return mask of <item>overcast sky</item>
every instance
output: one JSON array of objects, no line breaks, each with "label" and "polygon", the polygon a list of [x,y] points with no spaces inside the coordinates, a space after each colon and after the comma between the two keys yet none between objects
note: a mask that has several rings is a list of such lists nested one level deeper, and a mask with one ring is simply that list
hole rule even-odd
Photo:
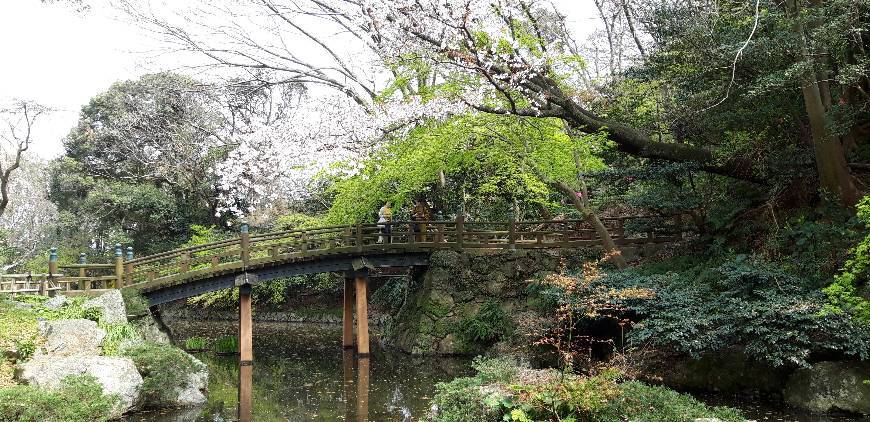
[{"label": "overcast sky", "polygon": [[[66,7],[44,4],[39,0],[0,0],[0,57],[4,57],[0,70],[0,104],[16,99],[32,100],[56,109],[52,115],[41,122],[36,131],[33,151],[43,158],[49,159],[63,154],[61,140],[75,124],[80,107],[93,96],[104,91],[115,81],[134,78],[142,74],[171,68],[171,63],[153,63],[153,54],[148,54],[159,48],[159,43],[134,27],[113,18],[114,12],[99,0],[90,1],[94,6],[83,14]],[[553,0],[566,15],[576,34],[585,34],[596,21],[596,14],[592,0]]]}]

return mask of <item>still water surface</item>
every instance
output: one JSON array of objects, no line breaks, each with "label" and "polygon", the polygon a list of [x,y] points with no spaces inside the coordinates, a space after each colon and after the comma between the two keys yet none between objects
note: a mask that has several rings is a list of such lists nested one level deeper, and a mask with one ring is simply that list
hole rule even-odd
[{"label": "still water surface", "polygon": [[[373,344],[371,358],[362,360],[341,349],[341,327],[328,325],[294,325],[257,322],[254,327],[254,366],[238,367],[238,356],[217,356],[212,353],[200,353],[196,356],[208,365],[210,373],[208,402],[204,407],[133,415],[126,420],[138,422],[238,421],[243,420],[268,421],[417,421],[429,411],[430,399],[437,383],[472,374],[469,358],[435,357],[413,357],[402,353],[385,351]],[[711,405],[725,405],[740,408],[748,419],[760,421],[838,422],[870,419],[844,415],[813,415],[785,407],[780,403],[768,403],[720,395],[700,395],[699,399]],[[235,325],[228,322],[189,324],[171,327],[176,340],[197,336],[212,338],[235,333]]]},{"label": "still water surface", "polygon": [[[360,359],[341,349],[341,326],[272,324],[255,323],[254,341],[255,360],[252,367],[238,367],[238,356],[217,356],[212,353],[200,353],[195,355],[208,365],[210,373],[208,402],[204,408],[134,415],[129,421],[239,421],[239,386],[242,386],[242,421],[246,414],[256,421],[334,421],[338,420],[405,421],[418,420],[429,411],[429,400],[434,392],[436,383],[471,374],[468,358],[415,357],[374,347],[370,359]],[[194,336],[214,338],[233,333],[234,325],[227,323],[198,323],[194,325],[172,327],[174,337],[179,340]],[[246,407],[249,398],[251,407],[250,413]],[[251,393],[246,395],[249,384]]]}]

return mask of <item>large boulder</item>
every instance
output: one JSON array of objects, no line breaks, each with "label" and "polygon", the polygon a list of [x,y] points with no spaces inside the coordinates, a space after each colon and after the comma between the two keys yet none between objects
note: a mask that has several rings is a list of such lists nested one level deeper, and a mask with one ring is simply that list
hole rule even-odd
[{"label": "large boulder", "polygon": [[785,384],[789,371],[784,368],[775,368],[762,362],[754,360],[738,349],[731,349],[701,356],[697,359],[654,352],[645,356],[642,372],[643,377],[652,382],[659,382],[679,390],[693,390],[712,391],[728,393],[753,392],[768,394],[778,394]]},{"label": "large boulder", "polygon": [[816,412],[826,412],[834,409],[838,409],[857,413],[870,414],[870,385],[863,383],[870,378],[870,362],[820,362],[809,368],[801,369],[794,372],[789,379],[783,392],[784,400],[793,405]]},{"label": "large boulder", "polygon": [[143,381],[132,360],[127,358],[100,356],[69,356],[65,357],[49,356],[40,356],[19,366],[17,373],[19,380],[39,388],[48,389],[58,388],[66,376],[87,374],[93,376],[102,387],[104,395],[117,395],[119,400],[111,414],[112,418],[116,418],[133,409],[137,402]]},{"label": "large boulder", "polygon": [[122,296],[120,290],[115,289],[107,292],[97,297],[88,300],[81,306],[84,308],[97,308],[101,310],[103,321],[110,323],[123,323],[127,322],[127,313],[125,304]]},{"label": "large boulder", "polygon": [[98,327],[96,322],[84,319],[41,321],[39,325],[39,333],[44,343],[38,353],[56,356],[67,356],[100,355],[102,342],[106,335],[106,331]]},{"label": "large boulder", "polygon": [[176,389],[176,399],[171,405],[186,407],[187,406],[195,406],[203,404],[207,402],[207,398],[204,393],[208,390],[208,371],[206,365],[191,355],[190,357],[194,364],[195,370],[188,375],[185,384]]},{"label": "large boulder", "polygon": [[142,336],[143,340],[163,344],[170,344],[171,342],[170,338],[165,329],[156,318],[149,313],[149,314],[139,317],[131,322],[138,327]]}]

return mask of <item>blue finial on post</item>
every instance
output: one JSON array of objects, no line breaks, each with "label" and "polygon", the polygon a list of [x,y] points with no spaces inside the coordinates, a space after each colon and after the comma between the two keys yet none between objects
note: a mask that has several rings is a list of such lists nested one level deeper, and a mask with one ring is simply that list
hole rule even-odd
[{"label": "blue finial on post", "polygon": [[80,253],[79,258],[79,264],[85,264],[87,263],[86,254],[84,253]]},{"label": "blue finial on post", "polygon": [[120,243],[116,243],[115,248],[115,257],[122,257],[123,255],[122,250],[122,246]]},{"label": "blue finial on post", "polygon": [[129,261],[133,259],[133,248],[132,246],[128,246],[126,252],[126,260]]},{"label": "blue finial on post", "polygon": [[50,249],[50,254],[49,261],[52,262],[56,262],[58,261],[57,248],[53,247],[51,248]]},{"label": "blue finial on post", "polygon": [[242,223],[240,227],[240,232],[244,234],[249,233],[249,225],[246,223]]}]

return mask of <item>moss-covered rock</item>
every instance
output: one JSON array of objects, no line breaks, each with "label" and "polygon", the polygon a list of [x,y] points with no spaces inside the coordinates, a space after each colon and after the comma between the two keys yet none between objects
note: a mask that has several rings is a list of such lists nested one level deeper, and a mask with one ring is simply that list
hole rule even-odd
[{"label": "moss-covered rock", "polygon": [[857,413],[870,414],[870,385],[863,381],[870,379],[870,362],[820,362],[808,368],[798,370],[791,375],[783,392],[784,398],[790,404],[816,412],[826,412],[833,409],[838,409]]},{"label": "moss-covered rock", "polygon": [[736,393],[749,391],[768,394],[778,394],[785,384],[789,371],[785,368],[774,368],[769,365],[753,360],[741,351],[735,349],[716,354],[703,355],[699,360],[683,356],[679,357],[657,355],[649,358],[643,374],[650,380],[662,382],[670,387],[686,390],[697,390]]}]

